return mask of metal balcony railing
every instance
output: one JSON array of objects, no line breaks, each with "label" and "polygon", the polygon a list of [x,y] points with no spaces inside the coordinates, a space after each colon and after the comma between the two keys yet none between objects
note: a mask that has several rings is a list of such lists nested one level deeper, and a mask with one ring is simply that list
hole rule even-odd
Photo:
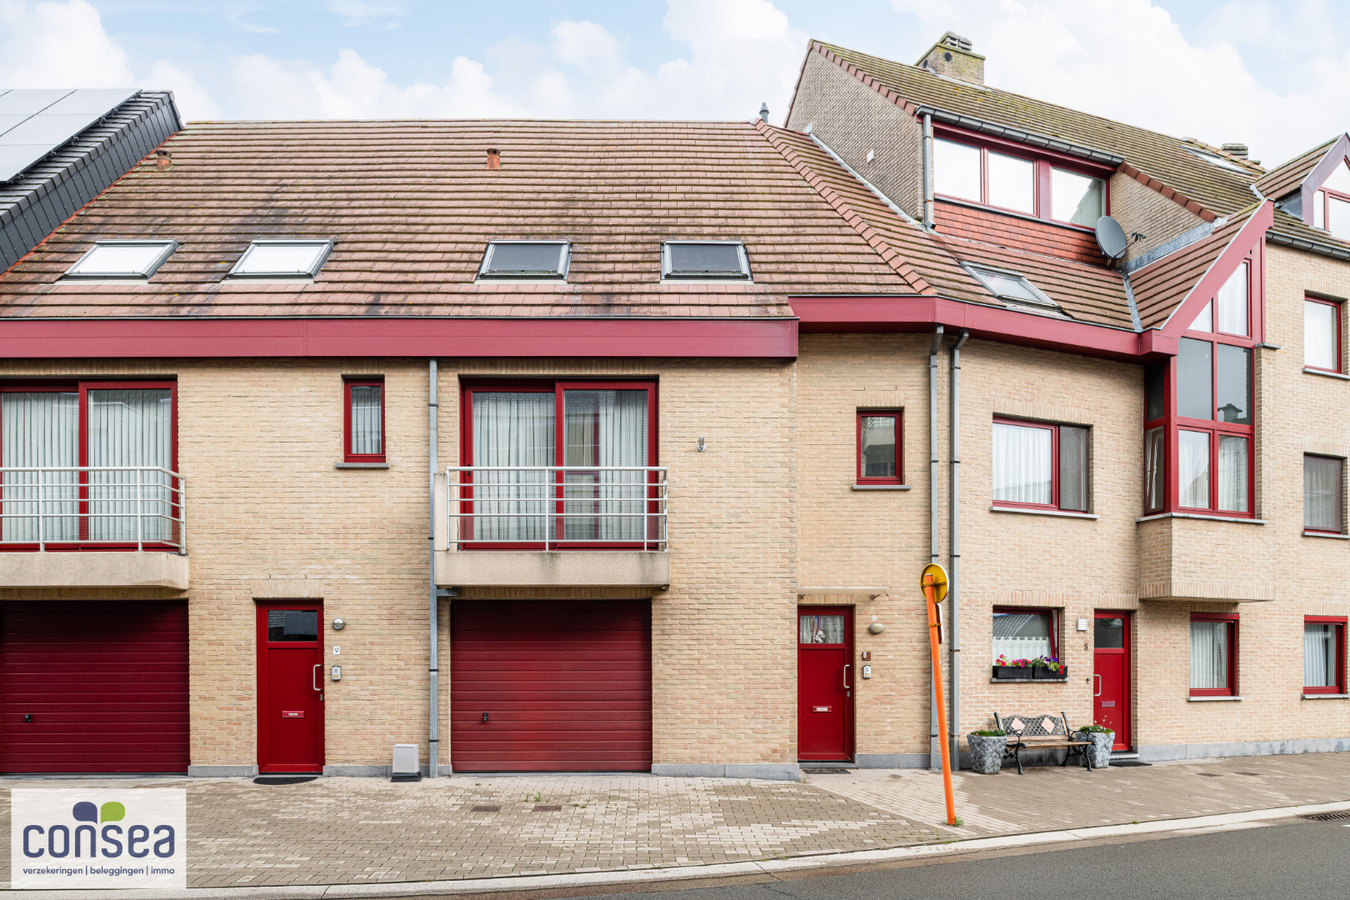
[{"label": "metal balcony railing", "polygon": [[448,546],[452,549],[610,549],[665,550],[667,542],[667,470],[663,467],[511,467],[477,466],[447,468]]},{"label": "metal balcony railing", "polygon": [[0,550],[97,549],[173,550],[186,554],[185,479],[179,474],[162,467],[0,467]]}]

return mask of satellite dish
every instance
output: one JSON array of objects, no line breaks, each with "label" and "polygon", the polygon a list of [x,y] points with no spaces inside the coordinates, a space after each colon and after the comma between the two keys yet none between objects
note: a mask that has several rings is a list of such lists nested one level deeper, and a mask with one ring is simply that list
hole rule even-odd
[{"label": "satellite dish", "polygon": [[1097,221],[1095,230],[1097,241],[1104,255],[1113,260],[1118,260],[1125,254],[1128,244],[1126,236],[1119,222],[1110,216],[1103,216]]}]

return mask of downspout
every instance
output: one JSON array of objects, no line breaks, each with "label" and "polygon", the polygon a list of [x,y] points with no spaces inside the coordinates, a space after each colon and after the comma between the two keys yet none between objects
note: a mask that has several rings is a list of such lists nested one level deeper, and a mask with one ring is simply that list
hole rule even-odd
[{"label": "downspout", "polygon": [[[937,490],[940,463],[938,457],[937,398],[937,354],[943,339],[944,327],[937,324],[930,351],[929,368],[930,470],[930,562],[937,563],[939,556],[939,520]],[[930,770],[937,767],[935,761],[940,760],[940,754],[936,700],[936,683],[930,680]]]},{"label": "downspout", "polygon": [[950,561],[948,598],[950,617],[949,651],[950,655],[950,687],[951,707],[950,730],[951,757],[954,769],[960,770],[959,742],[960,738],[960,667],[959,615],[959,578],[960,556],[959,541],[960,459],[960,352],[969,337],[969,329],[963,329],[952,349],[951,366],[950,428],[951,467],[949,500],[950,518]]},{"label": "downspout", "polygon": [[933,141],[932,115],[926,113],[923,117],[922,167],[923,171],[923,207],[922,222],[924,229],[929,231],[933,229],[934,208]]},{"label": "downspout", "polygon": [[430,593],[429,618],[429,686],[430,694],[428,778],[434,778],[438,776],[439,755],[438,722],[439,700],[438,665],[438,596],[435,571],[436,493],[436,478],[438,469],[438,363],[434,358],[429,361],[429,542],[429,571]]}]

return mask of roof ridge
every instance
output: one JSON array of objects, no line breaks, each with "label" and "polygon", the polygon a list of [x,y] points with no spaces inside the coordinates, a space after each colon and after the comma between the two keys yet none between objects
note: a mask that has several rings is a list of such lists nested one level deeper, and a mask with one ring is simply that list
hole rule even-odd
[{"label": "roof ridge", "polygon": [[757,118],[753,125],[765,138],[822,198],[841,215],[845,222],[851,226],[914,291],[923,294],[929,293],[934,289],[920,274],[902,258],[901,254],[846,201],[841,195],[828,185],[818,173],[776,134],[777,130]]}]

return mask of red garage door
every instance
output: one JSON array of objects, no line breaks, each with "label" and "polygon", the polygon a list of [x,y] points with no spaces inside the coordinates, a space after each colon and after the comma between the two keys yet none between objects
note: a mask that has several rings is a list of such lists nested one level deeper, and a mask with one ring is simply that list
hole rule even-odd
[{"label": "red garage door", "polygon": [[455,600],[452,604],[451,695],[452,766],[455,771],[649,771],[651,767],[651,617],[649,601],[537,602]]},{"label": "red garage door", "polygon": [[39,603],[0,603],[0,773],[117,773],[186,772],[189,761],[188,664],[188,616],[185,602],[68,602],[51,601]]}]

